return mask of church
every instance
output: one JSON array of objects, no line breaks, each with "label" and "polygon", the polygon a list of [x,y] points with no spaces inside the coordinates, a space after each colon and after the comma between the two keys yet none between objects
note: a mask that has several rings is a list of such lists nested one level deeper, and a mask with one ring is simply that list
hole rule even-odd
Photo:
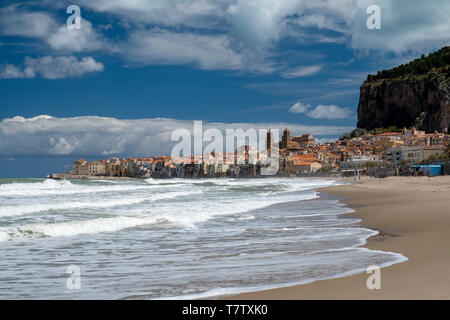
[{"label": "church", "polygon": [[315,145],[314,137],[310,134],[306,134],[298,136],[291,137],[290,132],[288,128],[286,128],[283,133],[282,139],[281,140],[279,144],[279,148],[281,149],[298,150],[306,148]]}]

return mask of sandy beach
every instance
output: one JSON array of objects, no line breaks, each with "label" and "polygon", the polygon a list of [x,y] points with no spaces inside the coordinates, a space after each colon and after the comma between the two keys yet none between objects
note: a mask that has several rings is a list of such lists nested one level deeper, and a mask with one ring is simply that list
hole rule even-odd
[{"label": "sandy beach", "polygon": [[354,184],[321,189],[320,191],[346,197],[346,203],[357,211],[351,215],[361,219],[361,225],[380,232],[380,234],[368,240],[367,247],[371,249],[400,253],[407,257],[408,261],[381,269],[381,290],[369,290],[366,285],[369,274],[363,273],[343,278],[319,281],[308,284],[237,295],[228,299],[281,299],[285,300],[310,299],[450,299],[450,175],[439,177],[392,177],[385,179],[366,178]]}]

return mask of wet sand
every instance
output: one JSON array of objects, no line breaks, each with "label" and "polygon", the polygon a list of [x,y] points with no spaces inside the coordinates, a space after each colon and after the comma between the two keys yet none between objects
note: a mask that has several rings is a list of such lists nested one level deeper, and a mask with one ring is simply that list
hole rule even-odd
[{"label": "wet sand", "polygon": [[342,278],[319,281],[308,284],[236,295],[226,299],[266,299],[270,300],[325,299],[450,299],[450,175],[441,177],[392,177],[385,179],[366,178],[355,184],[325,188],[318,191],[329,193],[347,198],[346,203],[357,211],[352,216],[362,219],[361,225],[380,232],[380,234],[368,240],[366,247],[372,249],[400,253],[407,257],[408,261],[381,269],[381,290],[368,290],[366,283],[370,274],[364,273]]}]

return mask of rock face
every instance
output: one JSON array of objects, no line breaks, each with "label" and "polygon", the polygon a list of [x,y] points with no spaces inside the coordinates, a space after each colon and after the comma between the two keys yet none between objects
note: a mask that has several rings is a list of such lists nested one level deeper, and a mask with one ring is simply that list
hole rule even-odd
[{"label": "rock face", "polygon": [[386,128],[392,126],[399,128],[415,126],[418,130],[448,132],[450,125],[450,46],[442,48],[438,51],[427,56],[422,55],[422,57],[404,65],[388,70],[379,71],[376,75],[369,75],[360,90],[360,99],[358,109],[358,128],[370,130],[377,128]]},{"label": "rock face", "polygon": [[424,130],[428,132],[447,132],[450,126],[450,89],[446,80],[438,77],[425,77],[421,79],[413,77],[397,80],[388,79],[374,82],[365,81],[360,90],[360,99],[358,109],[358,128],[363,128],[370,130],[377,128],[395,126],[399,128],[416,126],[419,130]]}]

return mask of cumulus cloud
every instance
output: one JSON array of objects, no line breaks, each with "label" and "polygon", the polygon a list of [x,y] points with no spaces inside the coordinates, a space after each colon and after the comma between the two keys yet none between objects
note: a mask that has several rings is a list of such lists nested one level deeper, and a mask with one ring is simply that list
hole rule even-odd
[{"label": "cumulus cloud", "polygon": [[333,105],[319,105],[315,108],[311,108],[311,105],[304,105],[299,102],[292,106],[289,110],[290,113],[299,114],[306,114],[308,117],[316,119],[326,119],[330,120],[351,118],[352,112],[349,108],[344,108]]},{"label": "cumulus cloud", "polygon": [[299,102],[295,104],[289,109],[290,114],[291,113],[296,113],[294,114],[303,113],[307,113],[308,111],[311,107],[311,105],[305,105]]},{"label": "cumulus cloud", "polygon": [[32,78],[36,77],[34,72],[31,68],[27,67],[26,68],[22,70],[22,69],[11,64],[7,64],[5,65],[0,65],[0,79],[13,79],[28,78]]},{"label": "cumulus cloud", "polygon": [[81,18],[81,29],[68,29],[65,23],[59,25],[52,16],[47,13],[39,11],[31,11],[23,8],[16,4],[0,9],[0,34],[14,36],[19,36],[33,38],[39,38],[46,42],[52,49],[70,52],[76,52],[100,50],[111,50],[111,44],[99,33],[93,27],[91,22],[85,19]]},{"label": "cumulus cloud", "polygon": [[101,49],[106,49],[110,46],[105,39],[93,28],[91,22],[81,18],[81,29],[70,29],[65,25],[60,26],[57,31],[49,35],[46,42],[54,49],[59,50],[63,50],[72,52],[93,51]]},{"label": "cumulus cloud", "polygon": [[80,60],[73,56],[61,56],[59,57],[47,56],[37,58],[25,57],[23,69],[10,64],[4,66],[0,66],[0,78],[6,79],[17,78],[33,78],[39,75],[43,78],[50,79],[58,79],[79,76],[89,73],[96,72],[100,72],[104,70],[103,64],[94,60],[92,57],[85,57]]},{"label": "cumulus cloud", "polygon": [[[193,132],[193,121],[157,118],[153,119],[125,120],[93,116],[66,118],[54,118],[50,116],[40,116],[28,119],[19,116],[13,118],[3,119],[0,123],[0,154],[7,157],[18,156],[69,155],[80,155],[104,157],[120,155],[136,156],[170,154],[171,148],[177,143],[171,141],[171,135],[174,130],[183,128]],[[289,127],[294,134],[310,133],[320,137],[328,135],[337,136],[349,131],[352,127],[330,126],[314,126],[280,123],[260,123],[256,124],[246,123],[213,123],[203,122],[203,129],[216,128],[220,130],[231,129],[246,129],[250,128],[261,129],[279,129],[281,133],[285,127]]]}]

